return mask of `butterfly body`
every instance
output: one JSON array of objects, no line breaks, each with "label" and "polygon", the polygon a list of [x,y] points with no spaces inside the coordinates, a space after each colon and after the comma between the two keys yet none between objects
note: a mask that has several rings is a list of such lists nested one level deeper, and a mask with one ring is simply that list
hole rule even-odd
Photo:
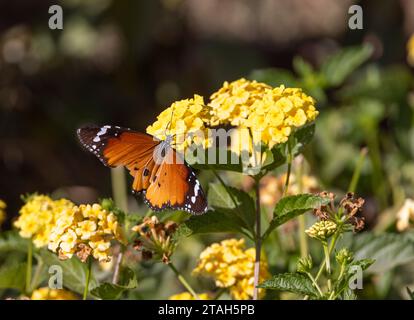
[{"label": "butterfly body", "polygon": [[158,211],[170,208],[189,212],[193,214],[201,214],[207,211],[207,202],[201,186],[193,171],[185,162],[181,155],[171,147],[172,137],[168,135],[165,140],[161,141],[149,135],[126,128],[106,125],[102,127],[91,126],[78,129],[78,137],[84,147],[97,156],[104,165],[111,167],[123,166],[127,168],[134,179],[132,186],[133,194],[142,194],[145,202],[152,210]]}]

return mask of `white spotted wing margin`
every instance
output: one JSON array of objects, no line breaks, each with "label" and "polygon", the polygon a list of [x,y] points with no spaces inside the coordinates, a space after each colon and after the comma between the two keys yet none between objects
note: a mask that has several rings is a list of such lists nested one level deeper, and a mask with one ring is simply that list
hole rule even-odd
[{"label": "white spotted wing margin", "polygon": [[86,126],[82,127],[77,130],[77,135],[83,147],[92,153],[96,155],[101,162],[106,166],[110,167],[103,153],[104,150],[109,138],[116,138],[124,132],[131,132],[132,130],[128,128],[123,128],[116,126],[105,125],[101,127],[92,125],[93,126]]}]

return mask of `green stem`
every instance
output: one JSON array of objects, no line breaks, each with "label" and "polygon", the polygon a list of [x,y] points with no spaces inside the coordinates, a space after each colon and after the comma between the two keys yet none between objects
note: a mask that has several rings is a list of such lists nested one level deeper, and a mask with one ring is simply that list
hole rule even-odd
[{"label": "green stem", "polygon": [[186,280],[182,275],[175,267],[172,263],[173,262],[168,263],[168,265],[177,277],[178,279],[182,284],[192,295],[196,300],[200,300],[199,296],[196,293]]},{"label": "green stem", "polygon": [[38,261],[33,278],[31,282],[31,291],[35,289],[37,287],[39,280],[39,278],[43,270],[44,262],[38,259]]},{"label": "green stem", "polygon": [[[328,249],[329,254],[331,254],[335,246],[337,240],[340,234],[340,233],[338,230],[333,236],[333,237],[330,243],[329,250]],[[322,273],[325,267],[326,261],[325,259],[324,259],[321,264],[317,274],[315,278],[316,282],[318,280]]]},{"label": "green stem", "polygon": [[29,239],[28,241],[27,256],[27,260],[26,279],[25,286],[26,294],[28,294],[30,293],[31,283],[32,273],[33,253],[33,248],[32,239]]},{"label": "green stem", "polygon": [[325,260],[326,270],[328,277],[328,289],[330,293],[331,291],[331,272],[330,255],[330,251],[329,251],[327,243],[323,243],[323,247],[325,256]]},{"label": "green stem", "polygon": [[348,190],[350,192],[355,192],[357,187],[360,176],[361,170],[364,163],[365,159],[368,149],[366,148],[362,148],[355,168],[353,174],[351,181],[349,185]]},{"label": "green stem", "polygon": [[121,251],[119,251],[115,265],[114,270],[112,281],[113,284],[118,284],[120,269],[121,267],[124,254],[125,248],[122,244],[120,250]]},{"label": "green stem", "polygon": [[127,192],[125,172],[123,168],[124,167],[118,167],[111,169],[112,194],[113,194],[114,201],[117,207],[118,207],[125,212],[127,212],[127,207],[128,203],[127,196]]},{"label": "green stem", "polygon": [[256,191],[256,221],[255,244],[255,249],[256,255],[255,253],[254,276],[254,285],[253,300],[259,300],[258,291],[259,279],[260,273],[261,243],[262,239],[261,234],[261,219],[260,186],[260,180],[256,179],[255,187]]},{"label": "green stem", "polygon": [[[344,274],[346,268],[346,264],[341,264],[341,267],[339,275],[336,281],[336,283],[340,283]],[[332,292],[329,297],[328,300],[330,300],[335,299],[340,292],[336,293],[335,290],[332,290]]]},{"label": "green stem", "polygon": [[89,285],[92,269],[91,271],[92,265],[92,260],[89,256],[88,260],[88,264],[86,276],[85,285],[83,295],[83,300],[86,300],[89,290]]},{"label": "green stem", "polygon": [[[308,256],[308,240],[305,232],[306,228],[306,216],[302,214],[298,217],[299,233],[299,237],[300,249],[301,257],[304,258]],[[296,175],[296,180],[298,184],[298,191],[300,195],[303,191],[303,157],[302,159],[297,166]]]},{"label": "green stem", "polygon": [[310,279],[312,282],[314,286],[318,291],[321,297],[323,296],[323,293],[316,281],[315,279],[309,271],[307,274]]}]

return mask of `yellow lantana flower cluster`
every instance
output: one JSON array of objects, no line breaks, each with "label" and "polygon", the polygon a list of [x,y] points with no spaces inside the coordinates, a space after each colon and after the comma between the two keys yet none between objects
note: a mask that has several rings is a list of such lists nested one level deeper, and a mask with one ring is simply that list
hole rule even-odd
[{"label": "yellow lantana flower cluster", "polygon": [[[145,130],[150,134],[161,140],[165,140],[168,134],[175,138],[176,148],[181,150],[187,147],[193,143],[200,144],[205,147],[209,147],[208,131],[206,125],[208,122],[208,110],[202,97],[198,95],[194,95],[194,98],[181,100],[173,103],[170,107],[166,109],[158,116],[156,121]],[[204,134],[202,136],[198,135],[200,133]]]},{"label": "yellow lantana flower cluster", "polygon": [[42,247],[48,244],[51,231],[54,228],[57,217],[71,211],[74,205],[71,201],[65,199],[53,200],[49,197],[44,195],[34,195],[29,198],[25,205],[21,208],[19,218],[15,221],[14,226],[18,228],[20,236],[24,238],[31,238],[36,247]]},{"label": "yellow lantana flower cluster", "polygon": [[248,117],[252,111],[252,108],[256,102],[261,100],[267,91],[273,89],[269,85],[255,81],[249,81],[243,78],[236,81],[230,82],[224,82],[223,86],[216,92],[211,95],[209,105],[211,108],[211,117],[210,122],[212,126],[223,124],[230,124],[234,126],[240,126]]},{"label": "yellow lantana flower cluster", "polygon": [[31,300],[78,300],[77,296],[71,292],[63,289],[51,289],[47,287],[43,287],[37,289],[33,291],[31,296]]},{"label": "yellow lantana flower cluster", "polygon": [[[169,297],[168,300],[195,300],[194,296],[191,293],[187,292],[181,292],[183,293],[176,294]],[[198,296],[200,299],[201,300],[209,300],[211,299],[210,295],[206,293],[201,293],[203,294],[198,294]]]},{"label": "yellow lantana flower cluster", "polygon": [[0,198],[0,228],[1,226],[5,220],[6,218],[6,212],[5,210],[7,207],[6,203],[2,200]]},{"label": "yellow lantana flower cluster", "polygon": [[[250,299],[253,297],[254,285],[254,274],[255,248],[245,249],[245,244],[244,239],[229,239],[224,240],[219,243],[215,243],[208,247],[200,254],[200,258],[197,267],[192,271],[196,275],[201,275],[213,278],[217,287],[225,288],[229,288],[231,294],[235,299],[242,300]],[[260,279],[261,281],[269,277],[267,262],[262,258],[260,266]],[[259,290],[260,295],[264,294],[264,290]]]},{"label": "yellow lantana flower cluster", "polygon": [[116,215],[104,209],[98,204],[88,205],[73,206],[72,210],[68,210],[58,218],[55,225],[51,231],[50,240],[48,247],[50,250],[59,254],[59,258],[64,259],[70,258],[75,254],[84,262],[91,255],[96,259],[102,262],[111,260],[110,252],[111,240],[124,241],[121,230]]},{"label": "yellow lantana flower cluster", "polygon": [[[166,134],[176,136],[177,142],[176,148],[181,150],[193,143],[207,147],[211,146],[213,140],[208,129],[221,125],[230,125],[234,127],[249,129],[255,138],[260,134],[260,140],[270,148],[277,144],[286,142],[294,128],[298,128],[315,119],[318,113],[315,107],[315,102],[313,98],[307,95],[300,88],[286,88],[282,86],[274,88],[264,83],[247,80],[243,78],[232,82],[225,82],[219,90],[211,95],[210,102],[206,104],[201,96],[195,95],[193,99],[186,99],[174,103],[157,117],[157,121],[146,129],[148,133],[162,140],[166,139]],[[244,145],[251,150],[250,142]]]}]

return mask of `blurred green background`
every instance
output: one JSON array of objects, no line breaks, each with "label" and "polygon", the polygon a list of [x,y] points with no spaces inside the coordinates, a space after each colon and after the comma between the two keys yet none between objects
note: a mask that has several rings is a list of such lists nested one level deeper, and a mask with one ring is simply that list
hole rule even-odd
[{"label": "blurred green background", "polygon": [[[315,141],[306,153],[311,169],[327,190],[345,190],[350,180],[361,147],[368,146],[370,152],[357,191],[368,200],[366,212],[369,226],[376,225],[378,213],[389,207],[401,204],[404,198],[414,194],[414,149],[412,71],[406,61],[406,42],[414,28],[414,5],[412,1],[284,0],[207,0],[147,0],[135,1],[89,0],[45,1],[17,0],[0,2],[0,197],[7,202],[9,218],[15,216],[21,204],[19,195],[29,192],[64,194],[76,202],[84,202],[111,195],[110,171],[79,146],[75,134],[76,128],[86,123],[121,125],[144,131],[158,113],[175,100],[190,97],[196,92],[207,97],[224,82],[247,76],[276,85],[283,83],[302,87],[317,99],[320,112]],[[338,71],[338,63],[329,69],[325,62],[344,48],[369,44],[369,53],[361,46],[346,64],[351,65],[343,76],[328,78]],[[57,3],[63,7],[64,30],[48,29],[48,7]],[[363,30],[349,30],[348,25],[348,9],[354,3],[363,7]]]}]

